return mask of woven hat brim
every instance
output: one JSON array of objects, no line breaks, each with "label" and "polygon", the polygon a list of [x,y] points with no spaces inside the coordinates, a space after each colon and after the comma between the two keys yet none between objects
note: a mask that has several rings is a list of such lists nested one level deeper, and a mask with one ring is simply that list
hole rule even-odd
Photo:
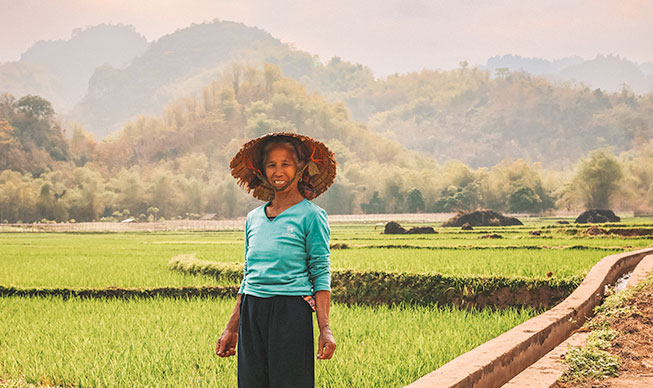
[{"label": "woven hat brim", "polygon": [[244,188],[256,198],[263,201],[271,201],[274,197],[274,191],[265,185],[256,175],[255,171],[264,176],[264,170],[262,166],[263,150],[268,141],[276,137],[287,138],[294,143],[298,151],[300,160],[306,163],[313,162],[318,169],[310,177],[310,183],[313,191],[312,198],[316,198],[323,193],[333,184],[336,174],[336,163],[334,154],[324,143],[304,135],[288,132],[270,133],[245,143],[232,159],[230,163],[231,174],[236,178],[239,185]]}]

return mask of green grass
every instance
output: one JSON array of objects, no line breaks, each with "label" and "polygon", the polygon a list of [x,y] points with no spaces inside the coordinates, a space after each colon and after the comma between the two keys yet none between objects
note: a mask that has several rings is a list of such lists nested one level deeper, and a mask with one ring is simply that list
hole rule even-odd
[{"label": "green grass", "polygon": [[230,241],[231,236],[215,233],[192,233],[84,234],[53,233],[47,234],[26,233],[22,234],[10,233],[0,234],[0,284],[6,286],[29,287],[150,287],[177,286],[222,285],[212,278],[199,276],[189,276],[169,271],[167,264],[170,258],[178,253],[197,252],[199,256],[209,256],[217,260],[232,261],[242,260],[243,252],[242,242],[238,243]]},{"label": "green grass", "polygon": [[562,278],[583,275],[599,260],[609,254],[604,251],[548,250],[515,249],[453,250],[436,250],[387,248],[374,248],[370,249],[354,249],[334,250],[331,256],[333,269],[375,270],[418,273],[439,273],[453,275],[490,275],[510,277],[514,276],[544,278],[549,271],[553,272],[556,277]]},{"label": "green grass", "polygon": [[[170,258],[182,253],[195,253],[199,259],[223,262],[243,263],[242,232],[185,232],[181,233],[116,233],[112,234],[26,233],[0,233],[0,284],[4,286],[27,287],[152,287],[179,286],[226,285],[231,283],[202,276],[189,276],[169,271],[167,265]],[[540,278],[550,271],[560,278],[585,274],[599,259],[613,252],[603,250],[519,249],[452,249],[451,240],[420,236],[381,236],[380,243],[450,247],[446,249],[369,248],[332,250],[332,268],[345,269],[473,275],[523,276]],[[459,240],[466,245],[476,245],[488,241],[475,239]],[[574,239],[575,244],[586,245],[593,239]],[[614,246],[622,240],[610,239],[606,246]],[[334,235],[345,236],[334,226]],[[343,240],[350,244],[359,244],[358,240]],[[540,243],[550,244],[550,240],[540,240]],[[512,245],[523,240],[511,240]]]},{"label": "green grass", "polygon": [[[650,246],[653,242],[650,238],[621,238],[613,236],[601,236],[589,237],[582,234],[589,226],[572,224],[568,225],[557,225],[546,220],[539,222],[538,218],[534,222],[528,222],[525,226],[502,227],[477,227],[472,231],[463,231],[459,228],[444,228],[434,223],[411,223],[401,224],[408,229],[413,226],[433,226],[438,233],[433,235],[386,235],[382,234],[384,227],[375,225],[375,223],[335,224],[332,228],[332,243],[346,243],[354,245],[376,245],[401,244],[427,246],[505,246],[509,245],[565,247],[579,245],[599,247],[615,247],[638,248]],[[619,227],[642,227],[651,228],[651,219],[629,219],[624,223],[605,225],[597,225],[608,229]],[[494,233],[502,235],[503,239],[479,239],[484,234]],[[541,236],[530,236],[529,231],[541,231]],[[581,232],[575,235],[569,234],[572,229]]]},{"label": "green grass", "polygon": [[[236,358],[221,359],[213,354],[215,343],[233,307],[233,299],[212,299],[90,300],[47,298],[1,298],[0,303],[0,379],[24,380],[29,383],[102,387],[183,387],[236,387]],[[398,308],[336,305],[332,306],[331,323],[338,345],[334,360],[317,362],[316,375],[318,387],[348,387],[401,386],[407,384],[450,360],[533,316],[533,310],[514,310],[470,312],[449,308],[402,307]]]}]

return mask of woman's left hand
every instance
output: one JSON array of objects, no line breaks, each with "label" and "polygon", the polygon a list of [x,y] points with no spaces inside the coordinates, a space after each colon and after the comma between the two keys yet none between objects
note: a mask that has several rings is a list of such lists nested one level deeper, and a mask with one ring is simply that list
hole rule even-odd
[{"label": "woman's left hand", "polygon": [[318,352],[317,359],[331,359],[334,353],[336,348],[336,344],[335,339],[332,333],[330,328],[327,326],[320,330],[320,334],[318,340]]}]

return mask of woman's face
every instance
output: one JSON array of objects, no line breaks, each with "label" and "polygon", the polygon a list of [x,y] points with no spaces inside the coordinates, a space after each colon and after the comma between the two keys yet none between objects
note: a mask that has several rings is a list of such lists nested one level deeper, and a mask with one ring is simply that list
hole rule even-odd
[{"label": "woman's face", "polygon": [[[280,189],[286,185],[294,178],[297,171],[297,164],[295,155],[288,147],[282,146],[277,146],[270,149],[268,152],[265,163],[265,172],[268,182],[277,189]],[[292,190],[298,190],[297,186],[298,183],[296,179],[284,192]]]}]

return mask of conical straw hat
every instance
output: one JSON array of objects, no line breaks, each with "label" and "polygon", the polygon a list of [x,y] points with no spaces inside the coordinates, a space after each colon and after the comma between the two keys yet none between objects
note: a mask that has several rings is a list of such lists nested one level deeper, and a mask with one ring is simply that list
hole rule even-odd
[{"label": "conical straw hat", "polygon": [[301,194],[308,199],[313,199],[325,192],[332,184],[336,175],[336,163],[334,155],[323,143],[307,136],[288,132],[281,132],[277,133],[270,133],[245,143],[230,162],[231,173],[237,180],[239,185],[247,189],[248,193],[252,191],[255,198],[268,202],[274,198],[274,191],[266,181],[263,163],[265,145],[272,139],[280,138],[291,142],[296,148],[301,166],[297,168],[301,173],[299,187]]}]

